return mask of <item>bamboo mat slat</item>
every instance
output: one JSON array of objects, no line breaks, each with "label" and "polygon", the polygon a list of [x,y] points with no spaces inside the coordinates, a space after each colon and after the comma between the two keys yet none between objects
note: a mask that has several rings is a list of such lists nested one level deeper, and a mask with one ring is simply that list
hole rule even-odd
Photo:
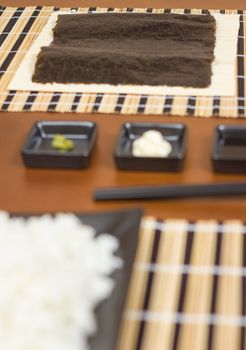
[{"label": "bamboo mat slat", "polygon": [[33,6],[24,8],[0,7],[0,111],[7,111],[20,112],[27,111],[88,113],[142,114],[194,116],[195,117],[223,117],[242,118],[246,117],[245,97],[246,85],[245,73],[246,41],[246,11],[236,10],[210,10],[212,14],[218,12],[225,14],[240,14],[240,27],[238,39],[236,84],[237,88],[237,95],[229,97],[217,96],[212,97],[200,96],[160,96],[121,94],[83,93],[59,93],[28,91],[8,91],[7,87],[24,56],[48,20],[52,12],[60,10],[83,13],[100,12],[129,12],[168,13],[173,11],[181,13],[204,14],[209,10],[204,9],[184,9],[120,8],[65,8]]},{"label": "bamboo mat slat", "polygon": [[121,331],[118,350],[242,350],[246,350],[246,224],[237,220],[231,220],[220,222],[213,220],[190,222],[183,220],[158,220],[152,217],[148,217],[143,220],[139,236],[139,244]]}]

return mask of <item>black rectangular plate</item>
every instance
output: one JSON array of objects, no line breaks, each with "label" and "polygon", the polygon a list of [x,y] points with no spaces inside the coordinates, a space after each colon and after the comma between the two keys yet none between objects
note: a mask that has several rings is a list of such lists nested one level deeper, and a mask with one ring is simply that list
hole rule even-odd
[{"label": "black rectangular plate", "polygon": [[[89,341],[89,350],[115,350],[117,343],[121,321],[132,271],[138,242],[138,235],[142,213],[142,209],[134,209],[121,211],[86,214],[75,214],[80,218],[82,222],[95,228],[97,234],[108,233],[118,238],[120,245],[117,255],[123,259],[124,263],[123,268],[114,272],[112,276],[115,281],[115,286],[112,293],[109,298],[105,300],[97,307],[95,311],[98,329],[96,333]],[[31,215],[20,215],[24,217],[28,217]],[[14,216],[21,216],[18,214],[14,214]]]},{"label": "black rectangular plate", "polygon": [[[95,144],[97,133],[97,125],[93,122],[65,121],[39,121],[34,124],[28,135],[22,150],[22,156],[24,163],[27,167],[63,168],[84,168],[88,166],[94,144]],[[62,152],[53,148],[51,144],[53,136],[57,134],[60,134],[74,141],[74,149],[67,152]]]},{"label": "black rectangular plate", "polygon": [[[114,155],[116,164],[119,169],[128,170],[158,171],[179,171],[182,167],[185,154],[186,141],[187,137],[187,130],[184,124],[171,123],[167,124],[161,123],[131,123],[127,122],[121,128],[117,142]],[[134,140],[143,134],[146,130],[155,130],[161,132],[163,136],[172,146],[172,150],[170,154],[167,158],[153,157],[136,157],[132,155],[132,144]]]},{"label": "black rectangular plate", "polygon": [[216,172],[241,173],[246,173],[246,127],[241,125],[240,126],[234,125],[218,125],[214,133],[213,153],[212,154],[213,167]]}]

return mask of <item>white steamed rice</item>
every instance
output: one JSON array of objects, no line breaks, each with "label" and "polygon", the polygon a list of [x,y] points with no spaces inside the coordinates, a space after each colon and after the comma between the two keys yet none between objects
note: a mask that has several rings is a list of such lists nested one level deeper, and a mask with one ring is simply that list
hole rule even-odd
[{"label": "white steamed rice", "polygon": [[6,212],[0,212],[0,349],[9,350],[86,350],[88,336],[94,333],[97,328],[94,313],[94,309],[98,303],[109,296],[114,286],[114,282],[109,275],[116,269],[122,267],[122,261],[114,255],[118,247],[118,240],[111,235],[105,234],[95,237],[95,232],[92,227],[83,225],[75,215],[69,214],[59,214],[54,217],[47,215],[26,220],[22,218],[10,218]]}]

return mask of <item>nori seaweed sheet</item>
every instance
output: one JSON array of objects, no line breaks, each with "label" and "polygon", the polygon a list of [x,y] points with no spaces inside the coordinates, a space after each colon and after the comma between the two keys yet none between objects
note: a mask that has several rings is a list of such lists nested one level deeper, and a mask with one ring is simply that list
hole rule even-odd
[{"label": "nori seaweed sheet", "polygon": [[209,15],[149,14],[118,14],[114,13],[98,14],[92,14],[60,15],[53,31],[54,39],[50,46],[42,47],[38,56],[33,77],[33,82],[48,83],[95,83],[143,85],[149,85],[156,86],[161,85],[195,87],[205,87],[209,85],[211,80],[211,64],[214,58],[215,32],[215,18]]}]

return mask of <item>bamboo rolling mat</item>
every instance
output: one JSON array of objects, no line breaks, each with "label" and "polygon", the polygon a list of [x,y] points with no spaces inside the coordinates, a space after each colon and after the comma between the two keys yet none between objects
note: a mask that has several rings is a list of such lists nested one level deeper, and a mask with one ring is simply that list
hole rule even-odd
[{"label": "bamboo rolling mat", "polygon": [[246,225],[239,221],[233,220],[222,222],[212,221],[204,221],[188,222],[184,220],[170,220],[162,221],[151,218],[145,218],[142,224],[139,245],[126,308],[118,350],[246,350]]},{"label": "bamboo rolling mat", "polygon": [[[32,44],[48,20],[51,13],[58,10],[71,10],[71,8],[37,7],[24,8],[0,7],[0,110],[17,112],[28,111],[59,112],[97,113],[148,114],[160,115],[164,114],[209,117],[213,116],[241,118],[246,117],[245,94],[245,65],[246,47],[245,43],[246,33],[246,11],[234,10],[210,10],[214,13],[240,14],[240,27],[238,39],[237,66],[237,95],[230,97],[215,96],[211,97],[182,96],[157,96],[122,94],[61,93],[57,92],[53,93],[32,91],[8,91],[7,87],[21,61]],[[74,12],[86,13],[95,12],[151,12],[156,13],[171,12],[171,9],[167,9],[97,8],[73,8]],[[174,12],[200,14],[208,11],[199,9],[178,9]]]}]

